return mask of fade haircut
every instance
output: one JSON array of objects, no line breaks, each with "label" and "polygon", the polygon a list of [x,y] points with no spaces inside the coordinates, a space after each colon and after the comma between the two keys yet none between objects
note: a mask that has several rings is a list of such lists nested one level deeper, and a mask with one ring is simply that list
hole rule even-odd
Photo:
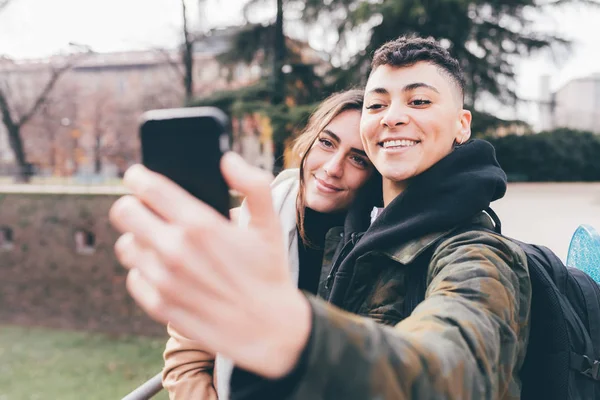
[{"label": "fade haircut", "polygon": [[409,67],[419,62],[426,62],[434,65],[444,73],[452,80],[459,91],[461,100],[464,101],[465,81],[462,70],[458,61],[438,42],[432,38],[424,38],[413,36],[403,36],[392,41],[385,43],[375,51],[371,65],[371,73],[376,70],[378,66],[388,65],[396,68]]}]

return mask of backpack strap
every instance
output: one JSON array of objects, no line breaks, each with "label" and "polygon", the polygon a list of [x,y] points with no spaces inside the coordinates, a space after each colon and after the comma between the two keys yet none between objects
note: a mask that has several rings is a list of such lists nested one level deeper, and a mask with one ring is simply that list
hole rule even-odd
[{"label": "backpack strap", "polygon": [[[498,234],[502,234],[502,224],[500,219],[493,209],[492,208],[488,206],[485,210],[486,214],[488,214],[494,223],[494,232]],[[488,229],[482,228],[486,231]]]},{"label": "backpack strap", "polygon": [[600,360],[592,360],[587,356],[578,354],[574,352],[571,352],[570,357],[571,363],[570,367],[575,370],[588,377],[596,381],[600,382]]}]

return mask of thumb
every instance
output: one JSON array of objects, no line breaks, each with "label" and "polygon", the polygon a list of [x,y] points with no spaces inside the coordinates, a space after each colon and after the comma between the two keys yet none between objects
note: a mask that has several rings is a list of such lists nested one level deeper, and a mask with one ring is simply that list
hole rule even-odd
[{"label": "thumb", "polygon": [[245,197],[250,217],[250,226],[258,228],[264,228],[269,229],[277,225],[278,217],[273,209],[273,205],[270,184],[272,180],[272,176],[266,172],[245,162],[241,156],[233,152],[229,152],[224,154],[221,160],[221,169],[225,180],[231,189],[238,191]]}]

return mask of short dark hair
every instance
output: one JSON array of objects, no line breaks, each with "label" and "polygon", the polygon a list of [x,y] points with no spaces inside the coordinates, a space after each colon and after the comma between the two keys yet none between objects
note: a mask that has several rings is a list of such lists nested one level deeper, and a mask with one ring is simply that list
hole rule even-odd
[{"label": "short dark hair", "polygon": [[414,36],[403,36],[392,41],[385,43],[375,51],[371,65],[371,74],[378,66],[387,65],[398,68],[411,66],[419,62],[427,62],[436,66],[446,73],[455,83],[460,91],[461,97],[464,97],[465,87],[465,81],[462,70],[458,61],[438,42],[432,38],[425,38]]}]

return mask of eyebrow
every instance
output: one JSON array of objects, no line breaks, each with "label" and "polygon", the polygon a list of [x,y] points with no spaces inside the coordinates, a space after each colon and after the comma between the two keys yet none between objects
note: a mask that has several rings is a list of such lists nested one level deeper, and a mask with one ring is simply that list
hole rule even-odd
[{"label": "eyebrow", "polygon": [[[327,129],[324,129],[323,132],[332,138],[337,142],[341,142],[340,138],[334,133],[331,131]],[[362,156],[367,157],[366,153],[362,150],[357,149],[352,147],[350,150],[351,152],[356,153]]]},{"label": "eyebrow", "polygon": [[[430,85],[423,82],[416,82],[407,85],[402,88],[403,93],[404,92],[408,92],[413,91],[420,88],[423,88],[431,90],[439,94],[440,93],[438,89],[433,86]],[[378,94],[389,95],[389,91],[384,88],[379,87],[371,90],[366,94],[369,94],[374,93]]]}]

